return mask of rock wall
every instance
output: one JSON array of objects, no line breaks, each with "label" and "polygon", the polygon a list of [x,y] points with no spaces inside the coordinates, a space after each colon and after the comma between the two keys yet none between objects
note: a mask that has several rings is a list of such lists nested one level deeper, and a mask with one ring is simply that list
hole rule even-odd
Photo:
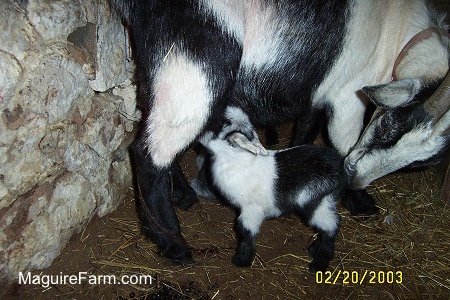
[{"label": "rock wall", "polygon": [[0,121],[0,280],[17,276],[19,271],[43,268],[49,266],[73,233],[81,228],[96,214],[102,216],[115,208],[131,184],[131,174],[127,148],[132,138],[133,124],[139,117],[134,98],[134,88],[130,80],[132,72],[125,30],[106,0],[95,1],[85,0],[1,0],[0,5]]}]

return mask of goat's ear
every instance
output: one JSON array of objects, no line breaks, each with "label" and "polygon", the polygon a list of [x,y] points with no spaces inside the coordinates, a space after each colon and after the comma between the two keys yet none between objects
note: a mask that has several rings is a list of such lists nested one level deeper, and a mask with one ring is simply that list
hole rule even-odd
[{"label": "goat's ear", "polygon": [[367,95],[374,104],[380,107],[388,109],[404,106],[408,104],[413,100],[415,95],[420,91],[422,85],[420,80],[416,79],[405,79],[403,80],[395,81],[388,84],[384,84],[380,85],[363,87],[362,89]]},{"label": "goat's ear", "polygon": [[241,133],[236,132],[232,134],[227,137],[228,142],[234,147],[238,147],[242,149],[250,152],[255,155],[264,155],[264,156],[268,155],[268,152],[260,142],[257,138],[256,138],[251,141],[244,135]]}]

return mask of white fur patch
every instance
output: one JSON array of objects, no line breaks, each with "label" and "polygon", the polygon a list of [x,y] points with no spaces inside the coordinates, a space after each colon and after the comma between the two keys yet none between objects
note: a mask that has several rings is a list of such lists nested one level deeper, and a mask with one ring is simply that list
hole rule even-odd
[{"label": "white fur patch", "polygon": [[245,9],[245,32],[243,40],[243,45],[242,64],[248,68],[254,67],[258,68],[269,65],[279,64],[283,62],[279,60],[281,53],[288,52],[289,49],[282,49],[283,45],[283,39],[281,35],[286,30],[283,26],[290,26],[287,24],[282,24],[282,20],[278,20],[276,13],[272,7],[266,4],[261,0],[251,0],[246,2]]},{"label": "white fur patch", "polygon": [[249,230],[254,237],[258,234],[260,227],[262,223],[266,218],[266,213],[265,208],[259,205],[251,205],[249,206],[244,206],[239,217],[239,220],[245,229]]},{"label": "white fur patch", "polygon": [[244,125],[248,124],[245,126],[252,127],[251,123],[247,114],[243,112],[244,111],[240,108],[235,106],[229,106],[226,108],[226,112],[225,114],[227,119],[231,121],[233,123],[231,124],[236,123]]},{"label": "white fur patch", "polygon": [[353,187],[359,189],[366,188],[370,183],[379,178],[406,166],[415,161],[425,160],[437,154],[445,146],[445,138],[434,132],[430,125],[423,127],[418,127],[407,133],[392,147],[388,149],[375,149],[363,156],[356,164],[356,173],[352,183]]},{"label": "white fur patch", "polygon": [[409,50],[407,54],[396,68],[396,74],[398,79],[409,78],[421,78],[430,81],[437,80],[445,76],[449,68],[448,62],[449,52],[449,44],[448,37],[444,37],[446,41],[445,45],[442,41],[435,33],[433,36],[417,44]]},{"label": "white fur patch", "polygon": [[238,42],[243,45],[242,64],[249,68],[255,67],[257,68],[267,64],[280,63],[279,59],[281,51],[288,53],[289,49],[285,46],[283,50],[283,39],[280,34],[290,24],[283,24],[283,20],[277,19],[276,13],[272,7],[261,0],[247,0],[243,1],[237,0],[201,0],[201,6],[206,12],[214,15],[219,25],[228,33],[235,37]]},{"label": "white fur patch", "polygon": [[352,95],[344,101],[343,98],[336,97],[334,102],[330,104],[333,110],[332,115],[329,121],[328,128],[329,136],[332,143],[341,155],[345,156],[358,140],[363,126],[364,113],[366,108],[365,104],[361,100],[357,99],[356,95]]},{"label": "white fur patch", "polygon": [[[383,45],[376,44],[378,41],[387,43],[386,39],[379,41],[382,34],[380,25],[384,16],[384,9],[382,1],[362,0],[364,1],[355,1],[351,9],[351,16],[345,36],[343,51],[330,72],[325,78],[313,96],[313,106],[322,107],[327,104],[332,107],[332,114],[328,126],[329,136],[333,144],[342,156],[347,154],[349,150],[358,140],[361,131],[366,104],[356,93],[365,85],[371,85],[375,82],[388,80],[389,77],[385,60],[371,57],[382,52]],[[360,31],[364,27],[364,34]]]},{"label": "white fur patch", "polygon": [[201,0],[200,3],[204,10],[208,13],[214,15],[218,23],[223,29],[224,31],[233,36],[242,43],[243,38],[244,34],[244,2],[240,0]]},{"label": "white fur patch", "polygon": [[330,235],[334,235],[338,228],[339,218],[336,212],[336,201],[332,195],[328,195],[323,198],[318,206],[314,212],[312,217],[309,222],[313,226],[325,231]]},{"label": "white fur patch", "polygon": [[314,192],[307,187],[306,187],[302,189],[301,189],[297,195],[296,198],[296,203],[299,207],[303,207],[305,205],[310,202]]},{"label": "white fur patch", "polygon": [[200,65],[196,64],[180,52],[175,49],[173,49],[164,62],[162,62],[156,74],[153,88],[154,94],[154,103],[148,119],[147,120],[146,129],[148,136],[148,140],[149,152],[156,166],[163,167],[169,165],[178,153],[186,148],[197,136],[209,117],[210,109],[213,98],[212,93],[209,88],[207,76]]},{"label": "white fur patch", "polygon": [[241,149],[231,147],[227,142],[217,139],[209,142],[207,146],[214,154],[214,162],[212,166],[212,172],[215,185],[219,188],[226,198],[234,205],[241,208],[250,207],[259,207],[266,217],[274,217],[279,215],[280,211],[275,207],[274,190],[274,185],[276,177],[276,170],[274,154],[273,152],[268,156],[254,155]]}]

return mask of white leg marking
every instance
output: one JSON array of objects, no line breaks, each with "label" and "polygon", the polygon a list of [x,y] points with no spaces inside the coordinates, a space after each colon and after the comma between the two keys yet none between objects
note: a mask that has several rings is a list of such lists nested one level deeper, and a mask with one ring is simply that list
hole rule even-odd
[{"label": "white leg marking", "polygon": [[328,195],[323,198],[318,206],[314,212],[312,217],[310,221],[309,220],[310,225],[314,226],[329,233],[329,235],[335,234],[338,228],[338,224],[339,220],[336,210],[336,201],[335,197],[331,195]]},{"label": "white leg marking", "polygon": [[250,231],[253,236],[257,235],[259,231],[261,225],[265,219],[265,215],[264,210],[262,207],[258,206],[246,206],[246,207],[242,209],[239,219],[244,228]]},{"label": "white leg marking", "polygon": [[[364,114],[366,107],[362,101],[358,99],[353,100],[337,101],[337,99],[331,104],[333,111],[328,126],[328,131],[330,139],[334,147],[338,150],[341,155],[347,155],[350,149],[355,145],[358,140],[362,130]],[[357,98],[355,94],[354,98]]]},{"label": "white leg marking", "polygon": [[240,42],[242,43],[244,32],[244,2],[240,0],[201,0],[200,3],[202,8],[208,13],[214,15],[219,25],[224,31],[233,36]]},{"label": "white leg marking", "polygon": [[311,190],[307,187],[306,187],[302,189],[301,189],[299,193],[297,194],[296,199],[296,203],[299,207],[303,207],[305,205],[309,202],[310,202],[313,194],[313,191]]},{"label": "white leg marking", "polygon": [[212,93],[209,89],[207,76],[200,65],[196,64],[180,52],[173,49],[171,53],[162,64],[156,74],[153,88],[154,94],[154,103],[147,122],[147,127],[149,151],[155,164],[161,168],[170,164],[178,153],[186,148],[197,136],[209,117],[210,109],[213,98]]}]

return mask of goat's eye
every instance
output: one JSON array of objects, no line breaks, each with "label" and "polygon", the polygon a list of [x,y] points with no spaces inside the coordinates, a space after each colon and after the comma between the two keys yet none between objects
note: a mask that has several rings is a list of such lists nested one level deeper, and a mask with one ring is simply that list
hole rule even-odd
[{"label": "goat's eye", "polygon": [[379,120],[378,122],[379,126],[380,129],[384,132],[388,130],[390,126],[391,120],[390,115],[386,113],[387,114],[382,115]]}]

